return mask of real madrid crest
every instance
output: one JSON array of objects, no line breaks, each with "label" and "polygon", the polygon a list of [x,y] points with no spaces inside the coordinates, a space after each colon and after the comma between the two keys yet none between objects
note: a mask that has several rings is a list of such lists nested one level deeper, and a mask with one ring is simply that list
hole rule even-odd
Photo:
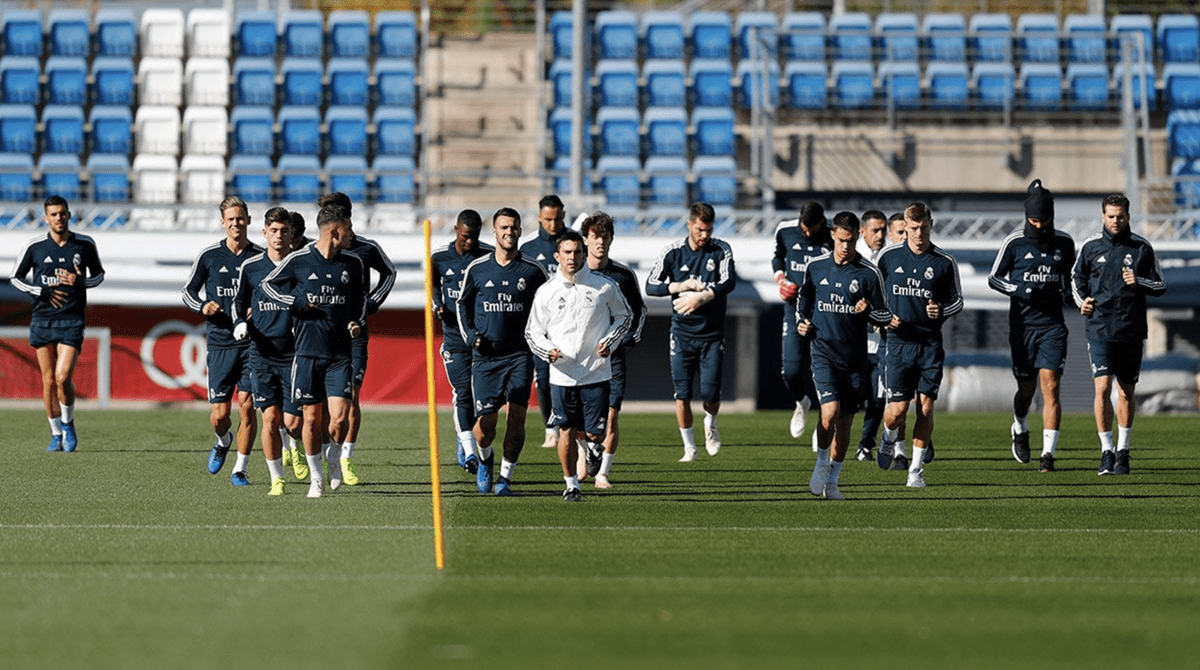
[{"label": "real madrid crest", "polygon": [[923,277],[927,280],[932,280],[934,276],[934,271],[932,267],[927,267]]},{"label": "real madrid crest", "polygon": [[342,284],[348,284],[349,280],[349,276],[347,271],[343,270],[342,274],[341,275],[340,280]]},{"label": "real madrid crest", "polygon": [[850,282],[849,288],[850,294],[854,294],[858,293],[859,288],[859,284],[856,278]]},{"label": "real madrid crest", "polygon": [[524,291],[526,287],[526,282],[524,278],[519,278],[517,283],[517,287],[519,291]]},{"label": "real madrid crest", "polygon": [[714,271],[715,267],[715,263],[713,259],[709,258],[706,265],[706,269],[710,272]]}]

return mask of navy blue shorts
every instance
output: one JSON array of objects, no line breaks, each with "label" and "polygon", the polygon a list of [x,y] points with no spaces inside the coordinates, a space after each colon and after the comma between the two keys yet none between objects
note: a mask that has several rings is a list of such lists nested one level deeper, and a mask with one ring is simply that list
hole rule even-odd
[{"label": "navy blue shorts", "polygon": [[884,359],[884,384],[887,389],[887,402],[899,402],[913,399],[917,393],[936,400],[943,377],[945,352],[941,342],[912,343],[901,340],[897,337],[889,337],[886,342],[886,353]]},{"label": "navy blue shorts", "polygon": [[670,336],[670,365],[674,388],[674,399],[679,400],[692,400],[692,380],[698,373],[700,381],[700,398],[705,403],[715,403],[720,401],[720,397],[723,363],[724,342],[720,340],[700,341],[686,338],[672,332]]},{"label": "navy blue shorts", "polygon": [[348,399],[352,397],[351,361],[347,358],[332,359],[296,356],[292,366],[292,395],[298,405],[305,406],[319,403],[328,398],[338,397]]},{"label": "navy blue shorts", "polygon": [[475,418],[473,396],[471,391],[472,361],[472,353],[468,351],[448,351],[443,346],[441,353],[447,377],[451,385],[453,398],[455,426],[456,432],[469,430],[474,426]]},{"label": "navy blue shorts", "polygon": [[1139,379],[1143,356],[1144,342],[1106,341],[1101,342],[1088,340],[1088,352],[1094,378],[1113,376],[1119,381],[1128,384],[1136,384]]},{"label": "navy blue shorts", "polygon": [[56,319],[42,320],[32,320],[30,326],[29,343],[34,349],[53,344],[63,344],[81,351],[85,327],[84,321],[77,319]]},{"label": "navy blue shorts", "polygon": [[368,361],[368,346],[369,338],[364,334],[351,339],[352,378],[355,386],[361,387],[364,379]]},{"label": "navy blue shorts", "polygon": [[853,368],[847,368],[832,361],[814,351],[812,358],[813,377],[819,403],[824,404],[838,401],[842,412],[856,412],[864,405],[868,394],[870,372],[864,364]]},{"label": "navy blue shorts", "polygon": [[550,423],[554,427],[583,430],[590,435],[604,436],[607,431],[607,418],[609,405],[610,383],[606,381],[582,386],[564,386],[550,385],[552,407]]},{"label": "navy blue shorts", "polygon": [[626,382],[626,352],[624,348],[619,348],[610,355],[610,367],[612,376],[609,383],[609,406],[617,411],[621,410],[625,394]]},{"label": "navy blue shorts", "polygon": [[528,408],[533,378],[533,356],[529,353],[521,353],[501,358],[488,358],[477,355],[472,360],[472,392],[475,402],[475,413],[477,417],[497,413],[504,404],[511,403]]},{"label": "navy blue shorts", "polygon": [[250,347],[219,349],[208,349],[207,355],[209,403],[218,404],[232,401],[235,385],[239,393],[252,393],[253,383],[250,361]]},{"label": "navy blue shorts", "polygon": [[1010,329],[1010,344],[1012,355],[1012,367],[1014,376],[1018,381],[1034,379],[1041,369],[1051,370],[1059,374],[1063,373],[1067,352],[1068,331],[1065,325],[1059,324],[1048,328],[1016,330]]},{"label": "navy blue shorts", "polygon": [[282,407],[285,413],[300,416],[302,412],[293,395],[291,381],[291,364],[283,362],[266,359],[252,353],[251,360],[252,383],[254,407],[260,410],[272,407]]}]

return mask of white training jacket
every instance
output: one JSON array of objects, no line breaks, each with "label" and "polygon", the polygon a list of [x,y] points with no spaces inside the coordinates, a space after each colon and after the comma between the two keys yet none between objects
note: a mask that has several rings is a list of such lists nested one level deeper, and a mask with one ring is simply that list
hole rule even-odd
[{"label": "white training jacket", "polygon": [[632,323],[631,312],[616,283],[583,267],[577,272],[573,282],[558,271],[536,292],[524,335],[534,355],[548,361],[551,349],[558,349],[563,355],[550,365],[550,384],[560,386],[580,386],[603,382],[611,379],[610,358],[598,355],[597,350],[602,343],[607,343],[610,351],[616,348]]},{"label": "white training jacket", "polygon": [[[869,247],[861,236],[856,243],[856,249],[859,255],[873,264],[877,264],[877,259],[888,246],[885,239],[885,245],[878,250],[874,250]],[[874,326],[868,329],[867,347],[868,355],[874,355],[880,352],[882,345],[882,339],[880,333]]]}]

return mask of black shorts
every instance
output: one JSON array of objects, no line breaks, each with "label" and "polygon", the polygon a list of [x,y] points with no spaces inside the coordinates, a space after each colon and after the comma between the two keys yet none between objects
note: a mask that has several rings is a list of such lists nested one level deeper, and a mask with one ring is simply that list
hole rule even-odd
[{"label": "black shorts", "polygon": [[1088,340],[1088,352],[1094,378],[1113,376],[1120,382],[1128,384],[1136,384],[1140,377],[1140,372],[1143,356],[1144,342],[1108,341],[1100,341]]},{"label": "black shorts", "polygon": [[239,392],[252,393],[253,385],[250,361],[250,347],[219,349],[209,349],[207,353],[208,379],[208,395],[210,404],[232,402],[235,386]]},{"label": "black shorts", "polygon": [[1059,324],[1047,328],[1015,330],[1010,330],[1010,343],[1012,358],[1012,368],[1014,376],[1018,381],[1035,379],[1040,369],[1051,370],[1059,374],[1063,373],[1067,352],[1068,331],[1065,325]]},{"label": "black shorts", "polygon": [[626,385],[626,352],[624,348],[620,348],[610,355],[610,367],[612,376],[609,382],[609,407],[618,411],[622,408]]},{"label": "black shorts", "polygon": [[281,407],[285,413],[297,416],[302,416],[302,410],[292,393],[291,374],[291,363],[266,359],[252,353],[251,360],[252,383],[254,407],[261,410],[271,407]]},{"label": "black shorts", "polygon": [[364,380],[368,362],[368,348],[369,338],[364,334],[356,338],[352,338],[351,345],[352,378],[355,385],[361,387]]},{"label": "black shorts", "polygon": [[578,386],[566,386],[550,385],[552,409],[549,424],[556,427],[583,430],[588,434],[602,436],[606,434],[609,403],[610,383],[606,381],[593,384]]},{"label": "black shorts", "polygon": [[851,368],[844,367],[818,353],[814,352],[812,356],[812,365],[813,377],[819,403],[824,404],[838,401],[843,412],[855,412],[862,407],[867,399],[870,372],[866,365],[861,365]]},{"label": "black shorts", "polygon": [[293,360],[292,371],[292,393],[295,401],[300,407],[320,403],[326,399],[335,397],[347,399],[352,398],[351,361],[347,358],[330,359],[298,356]]},{"label": "black shorts", "polygon": [[497,413],[503,405],[511,403],[528,408],[533,379],[533,355],[529,353],[520,353],[500,358],[488,358],[475,354],[472,363],[472,392],[475,402],[475,413],[477,417]]},{"label": "black shorts", "polygon": [[700,397],[703,402],[711,404],[720,401],[724,347],[723,340],[695,340],[671,332],[670,339],[670,365],[674,388],[674,399],[679,400],[691,400],[692,379],[698,374],[700,381]]},{"label": "black shorts", "polygon": [[884,358],[884,376],[888,402],[898,402],[912,399],[917,393],[936,400],[943,376],[945,354],[942,342],[927,342],[921,343],[905,342],[896,337],[888,337],[886,344],[886,352]]},{"label": "black shorts", "polygon": [[30,328],[29,343],[34,349],[53,344],[63,344],[81,351],[85,327],[85,322],[80,319],[39,319],[31,321]]}]

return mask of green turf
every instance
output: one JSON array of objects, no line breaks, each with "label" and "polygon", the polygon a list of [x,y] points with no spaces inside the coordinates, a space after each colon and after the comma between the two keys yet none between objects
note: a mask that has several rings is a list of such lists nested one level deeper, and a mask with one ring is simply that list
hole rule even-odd
[{"label": "green turf", "polygon": [[847,503],[815,500],[806,492],[813,452],[785,435],[789,413],[726,415],[721,424],[726,447],[718,457],[681,465],[677,431],[669,415],[623,416],[624,442],[607,493],[584,485],[585,503],[564,505],[556,456],[538,447],[542,432],[530,423],[530,444],[516,474],[517,499],[485,498],[453,463],[452,430],[442,420],[447,569],[434,570],[425,415],[368,412],[356,462],[364,485],[308,501],[305,484],[291,483],[284,499],[267,498],[266,469],[256,448],[250,472],[254,486],[238,490],[203,469],[209,440],[206,413],[182,410],[79,412],[82,449],[76,454],[43,454],[46,426],[40,412],[8,410],[3,415],[5,470],[0,490],[0,668],[298,668],[335,667],[637,668],[890,667],[981,668],[1196,668],[1200,653],[1200,479],[1194,445],[1200,417],[1138,417],[1130,477],[1098,477],[1095,428],[1089,416],[1065,417],[1057,474],[1014,463],[1006,442],[1008,420],[999,414],[938,415],[938,459],[927,468],[928,490],[906,490],[902,474],[848,461],[842,479]]}]

